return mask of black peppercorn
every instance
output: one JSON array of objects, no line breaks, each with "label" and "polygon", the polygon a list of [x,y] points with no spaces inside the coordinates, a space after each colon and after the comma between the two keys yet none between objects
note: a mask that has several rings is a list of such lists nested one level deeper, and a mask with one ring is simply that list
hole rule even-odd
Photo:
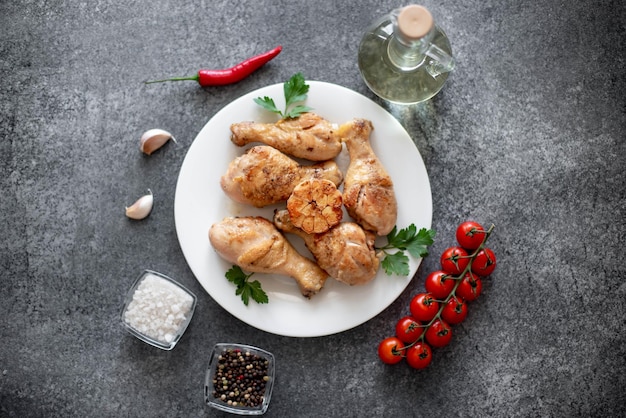
[{"label": "black peppercorn", "polygon": [[269,379],[268,374],[268,370],[269,362],[264,358],[258,355],[247,352],[243,353],[239,350],[233,349],[225,349],[218,358],[218,364],[213,382],[214,389],[212,393],[213,397],[221,400],[232,406],[240,406],[253,408],[258,407],[262,404],[266,385]]}]

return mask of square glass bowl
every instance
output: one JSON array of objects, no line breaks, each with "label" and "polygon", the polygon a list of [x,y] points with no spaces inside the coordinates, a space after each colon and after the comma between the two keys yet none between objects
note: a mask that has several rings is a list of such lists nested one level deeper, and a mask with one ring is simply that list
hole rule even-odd
[{"label": "square glass bowl", "polygon": [[121,316],[122,323],[128,332],[147,343],[164,350],[172,350],[183,335],[192,318],[197,302],[196,296],[182,285],[165,275],[151,270],[145,270],[137,278],[127,294]]},{"label": "square glass bowl", "polygon": [[[212,351],[206,375],[205,386],[205,400],[208,405],[219,410],[238,415],[262,415],[267,411],[271,398],[275,377],[275,360],[273,354],[262,349],[248,345],[228,343],[217,343]],[[227,371],[234,371],[231,381],[225,375]],[[232,359],[234,355],[235,365],[226,359]],[[253,376],[256,370],[257,375]]]}]

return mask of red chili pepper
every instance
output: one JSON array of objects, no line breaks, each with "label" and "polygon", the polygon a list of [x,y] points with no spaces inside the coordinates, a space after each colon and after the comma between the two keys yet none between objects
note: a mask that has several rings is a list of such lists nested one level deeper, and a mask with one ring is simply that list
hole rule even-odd
[{"label": "red chili pepper", "polygon": [[203,87],[210,86],[215,86],[232,84],[242,80],[260,68],[279,54],[282,50],[282,46],[277,46],[276,48],[261,54],[252,57],[230,68],[218,70],[203,69],[199,70],[197,74],[193,76],[183,77],[177,77],[161,80],[147,81],[146,84],[170,81],[195,80]]}]

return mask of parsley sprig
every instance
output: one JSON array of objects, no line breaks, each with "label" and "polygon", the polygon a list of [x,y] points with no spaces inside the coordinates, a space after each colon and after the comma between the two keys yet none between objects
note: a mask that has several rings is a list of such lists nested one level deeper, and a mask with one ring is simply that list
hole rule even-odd
[{"label": "parsley sprig", "polygon": [[261,304],[268,303],[268,297],[264,290],[261,288],[261,284],[258,280],[252,281],[248,280],[255,273],[245,274],[239,266],[234,266],[227,271],[225,275],[228,280],[236,285],[236,295],[240,295],[244,305],[248,305],[250,297],[256,302]]},{"label": "parsley sprig", "polygon": [[[387,236],[388,243],[384,246],[377,249],[386,255],[380,264],[388,275],[394,274],[404,276],[408,276],[409,272],[409,257],[403,252],[406,250],[415,258],[424,257],[428,255],[428,246],[432,245],[434,241],[435,231],[430,229],[422,228],[418,231],[415,225],[411,225],[398,231],[396,226]],[[393,249],[399,250],[392,253]]]},{"label": "parsley sprig", "polygon": [[312,108],[301,104],[297,105],[295,104],[306,100],[309,89],[309,85],[305,83],[305,79],[302,73],[297,73],[284,83],[283,87],[286,106],[285,106],[284,112],[277,108],[273,99],[267,96],[255,98],[254,102],[271,112],[279,114],[283,118],[296,118],[301,114],[312,110]]}]

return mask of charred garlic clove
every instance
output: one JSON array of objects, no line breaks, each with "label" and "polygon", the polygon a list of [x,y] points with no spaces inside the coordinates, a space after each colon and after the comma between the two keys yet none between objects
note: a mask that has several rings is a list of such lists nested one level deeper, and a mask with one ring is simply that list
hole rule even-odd
[{"label": "charred garlic clove", "polygon": [[132,205],[126,208],[126,216],[131,219],[140,220],[146,218],[150,213],[152,209],[154,200],[153,195],[150,189],[148,189],[149,194],[145,195],[140,198]]},{"label": "charred garlic clove", "polygon": [[172,134],[164,130],[160,129],[151,129],[143,133],[141,137],[140,142],[140,150],[147,155],[151,155],[155,151],[163,146],[167,141],[171,139],[175,142],[176,141]]}]

